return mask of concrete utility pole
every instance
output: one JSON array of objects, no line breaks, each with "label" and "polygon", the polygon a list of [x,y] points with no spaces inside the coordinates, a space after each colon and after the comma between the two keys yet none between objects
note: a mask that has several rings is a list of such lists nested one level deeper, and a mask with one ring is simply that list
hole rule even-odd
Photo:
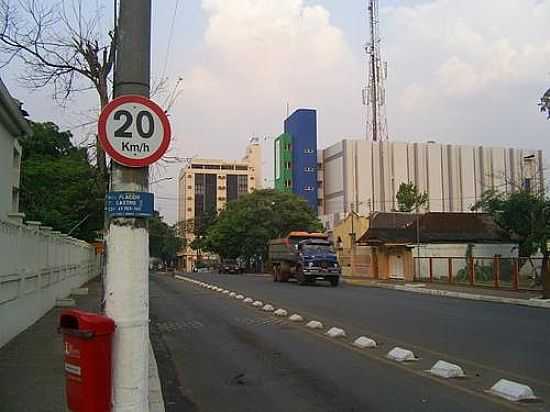
[{"label": "concrete utility pole", "polygon": [[[148,331],[149,313],[148,269],[149,259],[149,243],[147,221],[143,218],[125,218],[117,217],[111,219],[107,239],[107,257],[105,287],[105,313],[115,321],[117,327],[113,343],[113,412],[148,412],[148,355],[149,335]],[[114,97],[129,95],[137,95],[149,97],[150,80],[151,30],[151,0],[120,0],[117,53],[114,78]],[[148,192],[149,168],[131,168],[120,165],[113,161],[111,175],[111,191]]]}]

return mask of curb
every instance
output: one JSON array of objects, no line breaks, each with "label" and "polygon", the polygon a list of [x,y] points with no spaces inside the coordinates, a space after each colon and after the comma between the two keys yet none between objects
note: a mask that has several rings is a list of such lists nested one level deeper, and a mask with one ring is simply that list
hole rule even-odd
[{"label": "curb", "polygon": [[154,353],[152,347],[150,340],[149,342],[149,409],[150,412],[165,412],[165,406],[163,398],[160,379],[159,377],[157,365]]},{"label": "curb", "polygon": [[344,278],[344,281],[348,284],[353,286],[370,287],[396,290],[435,296],[456,298],[466,300],[511,304],[523,306],[550,309],[550,302],[541,302],[522,299],[493,296],[441,290],[412,287],[397,285],[391,285],[376,283],[368,284],[368,285],[356,283],[353,280]]}]

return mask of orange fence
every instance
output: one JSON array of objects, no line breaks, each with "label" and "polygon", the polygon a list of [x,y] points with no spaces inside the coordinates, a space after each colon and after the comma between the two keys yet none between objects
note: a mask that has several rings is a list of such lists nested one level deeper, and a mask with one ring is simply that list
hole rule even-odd
[{"label": "orange fence", "polygon": [[541,290],[542,258],[503,258],[498,257],[471,257],[467,258],[449,257],[425,257],[415,258],[415,281],[430,282],[441,282],[459,285],[529,290]]}]

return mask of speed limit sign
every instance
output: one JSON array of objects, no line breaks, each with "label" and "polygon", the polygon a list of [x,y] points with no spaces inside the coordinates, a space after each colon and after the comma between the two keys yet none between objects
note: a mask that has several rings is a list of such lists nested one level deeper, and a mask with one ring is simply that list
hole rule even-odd
[{"label": "speed limit sign", "polygon": [[170,142],[171,130],[168,118],[162,108],[152,101],[141,96],[129,95],[114,99],[104,108],[99,118],[98,129],[99,141],[106,153],[113,158],[116,162],[129,167],[145,167],[159,160],[167,150]]}]

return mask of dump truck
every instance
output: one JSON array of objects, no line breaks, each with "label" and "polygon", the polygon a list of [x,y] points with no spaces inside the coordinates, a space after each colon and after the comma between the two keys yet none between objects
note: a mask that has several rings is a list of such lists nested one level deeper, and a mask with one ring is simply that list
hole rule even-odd
[{"label": "dump truck", "polygon": [[302,285],[315,283],[316,280],[326,280],[334,287],[338,286],[341,273],[341,269],[332,245],[326,234],[320,233],[296,232],[291,232],[287,237],[270,241],[269,244],[268,254],[273,276],[274,282],[286,282],[292,278],[296,279],[298,283]]}]

